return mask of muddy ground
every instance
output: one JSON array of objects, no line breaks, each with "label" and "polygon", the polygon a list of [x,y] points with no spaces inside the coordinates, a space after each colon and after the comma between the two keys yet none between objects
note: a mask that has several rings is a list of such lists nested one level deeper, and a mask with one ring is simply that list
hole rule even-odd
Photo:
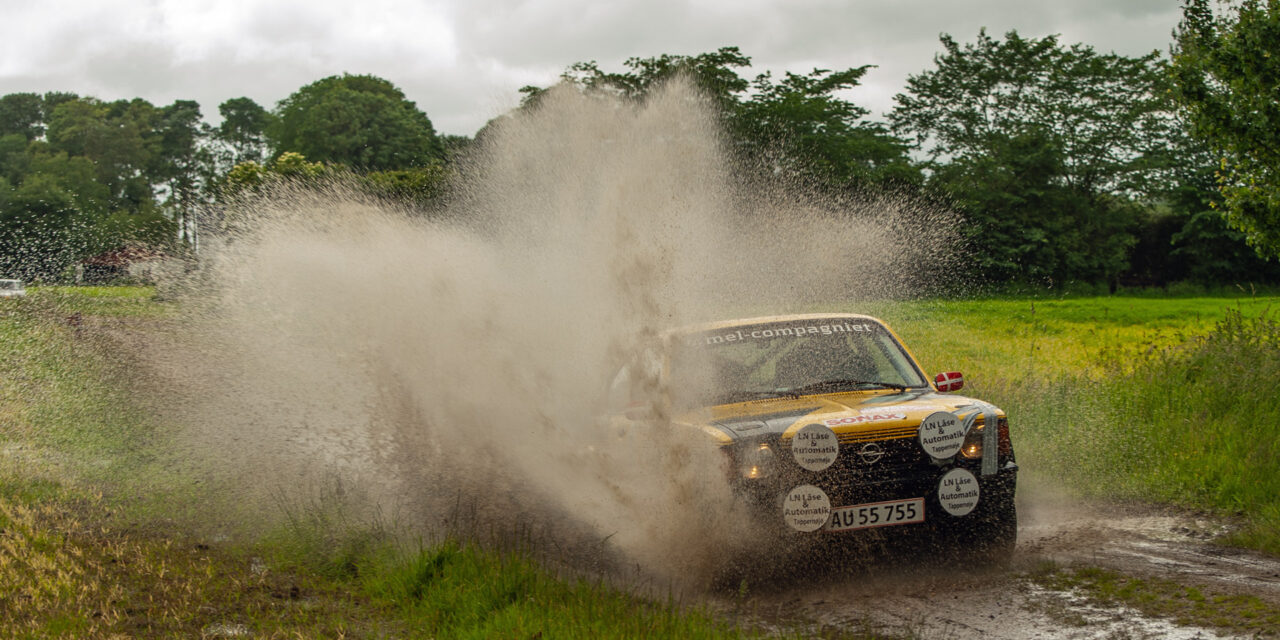
[{"label": "muddy ground", "polygon": [[910,558],[880,559],[843,576],[825,578],[819,585],[805,579],[758,589],[747,600],[724,605],[742,616],[767,623],[788,625],[807,620],[814,631],[880,632],[896,637],[931,639],[1022,639],[1026,638],[1113,639],[1276,637],[1280,629],[1240,632],[1180,625],[1171,620],[1149,617],[1129,607],[1100,605],[1080,592],[1050,590],[1034,579],[1048,567],[1101,568],[1134,578],[1165,580],[1217,594],[1250,594],[1274,607],[1280,607],[1280,560],[1212,542],[1229,524],[1203,516],[1145,506],[1085,505],[1067,498],[1020,491],[1019,545],[1008,566],[983,569],[961,566],[935,567]]}]

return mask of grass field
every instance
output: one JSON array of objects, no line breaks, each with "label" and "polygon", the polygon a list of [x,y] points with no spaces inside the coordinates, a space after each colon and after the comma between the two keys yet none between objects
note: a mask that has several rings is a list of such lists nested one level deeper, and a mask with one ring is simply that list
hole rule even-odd
[{"label": "grass field", "polygon": [[966,379],[979,386],[994,380],[1029,378],[1049,381],[1063,374],[1098,379],[1135,367],[1154,351],[1184,343],[1192,337],[1204,335],[1232,309],[1248,317],[1257,317],[1280,305],[1280,297],[1187,297],[1167,298],[1110,296],[1050,299],[1025,298],[974,300],[939,300],[871,306],[871,312],[892,324],[929,371],[956,370],[973,373]]},{"label": "grass field", "polygon": [[[108,636],[186,637],[251,632],[257,637],[616,637],[650,636],[704,638],[760,636],[701,610],[638,598],[600,583],[553,576],[522,554],[497,554],[460,542],[408,547],[376,530],[324,536],[296,528],[256,544],[213,544],[167,528],[171,507],[199,508],[174,461],[165,459],[164,430],[115,385],[112,360],[78,334],[97,317],[161,321],[174,315],[173,303],[156,301],[148,288],[42,288],[23,300],[0,304],[0,636],[20,638]],[[1270,381],[1280,376],[1280,328],[1270,314],[1280,297],[1103,297],[921,301],[845,309],[874,313],[892,324],[929,371],[962,370],[971,393],[997,403],[1009,412],[1025,480],[1062,479],[1083,495],[1170,503],[1240,517],[1245,523],[1230,542],[1280,554],[1280,477],[1273,468],[1280,451],[1280,415]]]}]

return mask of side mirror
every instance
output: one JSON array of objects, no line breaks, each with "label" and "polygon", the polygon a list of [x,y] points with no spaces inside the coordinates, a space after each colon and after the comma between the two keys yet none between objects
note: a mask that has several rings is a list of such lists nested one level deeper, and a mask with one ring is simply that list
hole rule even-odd
[{"label": "side mirror", "polygon": [[939,392],[948,392],[959,391],[964,385],[964,378],[961,372],[944,372],[935,376],[935,383],[936,387]]}]

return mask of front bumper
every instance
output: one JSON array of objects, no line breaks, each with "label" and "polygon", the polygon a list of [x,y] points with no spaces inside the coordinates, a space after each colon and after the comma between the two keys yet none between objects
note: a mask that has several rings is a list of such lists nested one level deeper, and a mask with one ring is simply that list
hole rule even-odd
[{"label": "front bumper", "polygon": [[[887,453],[882,459],[869,464],[859,460],[840,462],[823,471],[807,471],[795,465],[781,465],[772,477],[736,480],[735,485],[738,495],[752,510],[756,526],[788,538],[864,535],[871,530],[886,535],[913,530],[929,530],[941,533],[979,533],[984,527],[1002,525],[1011,519],[1018,467],[1012,455],[1000,456],[995,474],[981,475],[981,459],[967,459],[960,456],[944,461],[934,460],[923,454],[911,439],[882,443]],[[789,492],[800,486],[815,487],[825,494],[834,513],[846,507],[918,499],[922,501],[924,516],[921,522],[876,524],[834,531],[832,519],[815,531],[797,531],[787,525],[783,517],[784,503]],[[945,477],[957,469],[967,471],[976,482],[978,496],[971,510],[957,515],[955,500],[945,507],[942,487]]]}]

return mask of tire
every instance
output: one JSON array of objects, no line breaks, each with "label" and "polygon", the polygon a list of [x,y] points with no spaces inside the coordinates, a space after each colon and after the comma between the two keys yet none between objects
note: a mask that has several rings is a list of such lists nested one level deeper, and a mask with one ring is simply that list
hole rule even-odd
[{"label": "tire", "polygon": [[1012,560],[1017,542],[1017,512],[1013,490],[995,492],[986,507],[965,533],[961,542],[964,555],[974,563],[991,566],[1005,566]]}]

